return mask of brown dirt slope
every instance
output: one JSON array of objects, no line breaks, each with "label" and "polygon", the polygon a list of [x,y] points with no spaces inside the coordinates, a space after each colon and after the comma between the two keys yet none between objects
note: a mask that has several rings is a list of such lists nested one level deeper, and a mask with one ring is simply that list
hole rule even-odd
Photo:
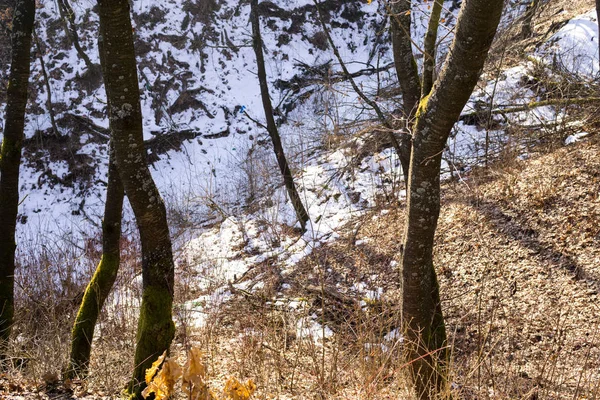
[{"label": "brown dirt slope", "polygon": [[[443,185],[443,205],[437,234],[435,256],[449,336],[453,346],[452,379],[457,399],[571,399],[596,398],[600,395],[600,313],[597,306],[600,281],[600,143],[596,138],[521,161],[499,162],[489,169],[471,173],[465,181]],[[249,273],[249,279],[264,284],[264,291],[239,293],[218,313],[210,331],[212,359],[218,361],[217,371],[237,365],[239,375],[253,377],[264,398],[407,399],[401,341],[384,339],[399,324],[399,262],[405,210],[401,207],[377,210],[354,221],[335,243],[323,246],[292,269],[281,270],[271,260]],[[334,332],[324,346],[297,336],[297,320],[311,315]],[[206,332],[195,340],[206,341]]]},{"label": "brown dirt slope", "polygon": [[[595,398],[599,395],[600,339],[600,317],[598,298],[600,286],[600,146],[597,139],[533,157],[529,160],[500,163],[489,170],[472,173],[465,182],[456,182],[445,186],[442,211],[436,238],[435,262],[440,279],[443,303],[449,335],[454,347],[453,368],[455,388],[466,398],[533,399]],[[383,288],[382,303],[388,315],[394,315],[398,275],[393,261],[398,260],[404,215],[402,208],[368,216],[342,241],[317,251],[318,265],[326,264],[325,283],[348,297],[355,295],[351,286],[365,281],[372,290]],[[296,271],[294,281],[319,283],[318,273]],[[385,334],[394,324],[380,315],[378,320]],[[348,323],[355,316],[342,318],[356,332],[357,322]],[[329,318],[329,325],[336,326],[334,318]],[[357,326],[364,326],[364,317]]]}]

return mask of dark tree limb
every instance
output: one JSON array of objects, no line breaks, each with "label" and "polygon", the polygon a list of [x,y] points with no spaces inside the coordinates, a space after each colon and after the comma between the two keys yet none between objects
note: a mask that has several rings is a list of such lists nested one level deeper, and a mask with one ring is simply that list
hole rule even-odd
[{"label": "dark tree limb", "polygon": [[443,4],[443,0],[435,0],[432,9],[424,42],[424,51],[422,89],[421,98],[427,96],[430,92],[433,86],[435,80],[436,54],[436,43],[438,35],[438,30],[441,14]]},{"label": "dark tree limb", "polygon": [[381,123],[386,129],[387,135],[399,158],[403,168],[405,182],[407,182],[408,172],[408,168],[410,157],[410,136],[406,134],[402,135],[399,142],[394,133],[395,129],[376,102],[369,98],[358,86],[350,73],[333,40],[327,26],[320,6],[317,0],[314,0],[320,23],[328,41],[341,68],[345,79],[349,81],[356,94],[370,107],[374,110]]},{"label": "dark tree limb", "polygon": [[19,172],[24,134],[25,118],[30,72],[30,53],[35,15],[35,0],[18,0],[16,4],[13,20],[13,26],[11,38],[12,48],[12,55],[7,94],[7,101],[4,118],[5,124],[0,157],[0,367],[5,357],[14,315],[14,281],[16,244],[15,239],[16,224],[19,201]]},{"label": "dark tree limb", "polygon": [[303,232],[306,228],[306,224],[309,220],[308,214],[297,191],[290,168],[285,155],[274,117],[272,104],[269,93],[263,51],[263,44],[260,29],[260,20],[258,10],[258,0],[251,0],[251,19],[253,35],[253,45],[256,56],[261,96],[267,124],[266,128],[272,141],[276,158],[282,175],[287,192]]},{"label": "dark tree limb", "polygon": [[46,106],[49,114],[52,128],[55,135],[59,135],[59,131],[56,123],[55,116],[54,108],[53,107],[52,94],[49,77],[45,65],[42,48],[38,37],[34,29],[33,36],[36,47],[36,52],[40,65],[42,73],[47,94]]},{"label": "dark tree limb", "polygon": [[65,32],[75,48],[80,58],[85,62],[87,69],[91,71],[95,70],[95,66],[80,45],[79,36],[77,32],[77,26],[75,20],[75,15],[74,11],[67,0],[57,0],[59,8],[59,12],[64,23]]},{"label": "dark tree limb", "polygon": [[[392,46],[395,67],[402,94],[403,104],[403,117],[409,131],[412,125],[421,95],[421,84],[419,76],[418,69],[412,50],[412,39],[410,35],[411,29],[411,0],[394,0],[392,3],[387,5],[387,9],[390,14]],[[406,184],[408,184],[411,150],[411,135],[403,135],[400,148],[402,153],[401,160]]]}]

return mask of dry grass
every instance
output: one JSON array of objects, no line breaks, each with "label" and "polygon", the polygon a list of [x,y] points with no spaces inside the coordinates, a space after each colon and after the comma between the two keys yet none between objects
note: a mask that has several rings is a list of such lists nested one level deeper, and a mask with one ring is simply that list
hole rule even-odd
[{"label": "dry grass", "polygon": [[[457,397],[469,399],[533,399],[596,398],[599,383],[600,319],[597,307],[600,270],[600,161],[597,156],[600,146],[596,143],[583,143],[521,161],[495,164],[490,170],[474,172],[465,183],[454,183],[445,187],[435,253],[449,335],[453,346],[452,377]],[[403,209],[381,210],[354,222],[340,241],[319,249],[295,268],[281,271],[271,260],[247,273],[246,280],[264,283],[264,289],[250,293],[239,292],[222,309],[215,311],[207,329],[193,333],[191,340],[200,342],[211,356],[211,370],[216,382],[232,371],[241,377],[252,377],[258,384],[260,398],[370,399],[407,398],[399,342],[385,342],[383,337],[398,325],[398,269],[393,265],[400,255]],[[312,314],[335,333],[326,342],[297,336],[297,322]],[[367,299],[369,290],[382,292],[378,299]]]},{"label": "dry grass", "polygon": [[[600,166],[598,138],[594,136],[586,142],[538,154],[525,161],[516,161],[513,153],[489,168],[472,172],[465,181],[445,184],[435,254],[448,332],[453,349],[451,367],[455,397],[469,399],[537,399],[596,398],[599,390],[600,318],[597,307],[600,276]],[[256,381],[258,399],[410,399],[406,386],[401,340],[384,338],[399,325],[398,269],[405,212],[402,207],[376,210],[352,222],[335,243],[319,248],[293,268],[284,268],[271,258],[256,266],[243,277],[249,291],[230,288],[234,295],[219,307],[210,310],[204,328],[193,328],[184,309],[177,309],[178,332],[173,348],[173,356],[183,359],[187,348],[197,344],[206,356],[210,386],[220,388],[229,375]],[[28,365],[0,378],[0,398],[60,395],[80,398],[117,397],[130,375],[135,333],[135,316],[124,311],[135,311],[135,305],[115,302],[111,318],[103,317],[92,357],[91,379],[66,389],[53,382],[64,363],[72,310],[45,327],[44,334],[27,353]],[[193,284],[197,278],[185,265],[180,265],[177,300],[183,302],[202,294]],[[126,253],[121,286],[133,279],[138,248]],[[321,330],[312,331],[312,337],[302,335],[302,328],[316,320],[334,333],[323,341]]]}]

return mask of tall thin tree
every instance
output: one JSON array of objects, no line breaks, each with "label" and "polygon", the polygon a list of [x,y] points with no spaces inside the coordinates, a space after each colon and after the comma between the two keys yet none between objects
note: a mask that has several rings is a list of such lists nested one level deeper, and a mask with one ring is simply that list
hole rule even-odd
[{"label": "tall thin tree", "polygon": [[14,315],[14,281],[16,245],[15,236],[19,199],[19,173],[24,133],[30,64],[32,36],[35,16],[35,0],[17,0],[14,12],[11,37],[12,49],[12,56],[7,94],[7,102],[5,114],[5,126],[0,157],[0,362],[4,358],[9,338]]},{"label": "tall thin tree", "polygon": [[454,39],[438,79],[433,85],[431,91],[423,96],[415,113],[408,193],[407,212],[402,259],[402,307],[407,336],[407,355],[410,360],[411,373],[418,398],[423,399],[433,398],[447,387],[446,364],[448,357],[446,333],[440,300],[438,281],[433,263],[434,238],[440,211],[440,171],[442,155],[452,128],[469,98],[480,76],[498,25],[504,4],[504,0],[464,0],[458,17]]},{"label": "tall thin tree", "polygon": [[138,328],[134,372],[128,389],[134,397],[141,399],[145,371],[162,352],[169,349],[175,330],[172,318],[172,310],[174,283],[174,266],[170,236],[166,216],[166,208],[149,170],[143,139],[143,129],[136,60],[134,50],[129,0],[98,0],[98,10],[100,18],[99,47],[102,53],[100,57],[109,107],[109,115],[112,141],[114,145],[117,168],[122,183],[133,210],[139,231],[142,249],[142,265],[143,291]]},{"label": "tall thin tree", "polygon": [[120,264],[120,246],[122,209],[124,197],[124,190],[117,171],[114,147],[111,143],[110,150],[107,191],[105,204],[104,219],[102,225],[102,257],[93,276],[86,289],[72,331],[71,347],[69,363],[66,373],[66,378],[87,377],[93,337],[98,316],[115,282]]},{"label": "tall thin tree", "polygon": [[272,105],[269,92],[263,50],[263,43],[260,28],[260,18],[258,8],[258,0],[251,0],[251,20],[253,35],[253,46],[256,56],[259,81],[263,106],[267,123],[266,127],[272,142],[275,154],[284,182],[289,197],[303,232],[306,228],[306,224],[309,220],[308,214],[298,193],[283,147],[274,117]]}]

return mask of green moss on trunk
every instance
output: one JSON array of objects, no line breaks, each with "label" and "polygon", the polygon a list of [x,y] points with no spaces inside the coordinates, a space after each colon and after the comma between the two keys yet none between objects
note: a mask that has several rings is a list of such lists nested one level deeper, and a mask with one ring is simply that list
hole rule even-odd
[{"label": "green moss on trunk", "polygon": [[66,373],[66,377],[72,379],[78,377],[84,377],[87,375],[91,351],[91,347],[96,323],[101,309],[110,289],[113,285],[118,271],[120,261],[119,256],[104,254],[101,260],[92,279],[86,289],[72,332],[71,353],[69,365]]},{"label": "green moss on trunk", "polygon": [[141,392],[145,386],[144,376],[145,372],[170,344],[175,334],[175,326],[172,320],[172,294],[166,288],[150,286],[144,289],[142,304],[138,326],[138,333],[136,349],[134,377],[130,383],[128,388],[131,398],[141,399]]},{"label": "green moss on trunk", "polygon": [[16,248],[15,235],[19,198],[19,171],[24,130],[28,83],[30,75],[30,52],[35,13],[35,0],[18,0],[15,5],[11,40],[12,48],[10,73],[8,81],[7,100],[5,112],[5,122],[0,159],[0,366],[5,356],[14,315],[14,292],[15,252]]},{"label": "green moss on trunk", "polygon": [[118,175],[113,143],[111,141],[109,162],[108,183],[104,213],[102,246],[103,254],[96,270],[86,289],[72,332],[70,360],[65,374],[66,378],[85,377],[87,375],[95,326],[101,309],[113,286],[117,276],[120,262],[120,244],[122,211],[124,196],[124,190]]}]

